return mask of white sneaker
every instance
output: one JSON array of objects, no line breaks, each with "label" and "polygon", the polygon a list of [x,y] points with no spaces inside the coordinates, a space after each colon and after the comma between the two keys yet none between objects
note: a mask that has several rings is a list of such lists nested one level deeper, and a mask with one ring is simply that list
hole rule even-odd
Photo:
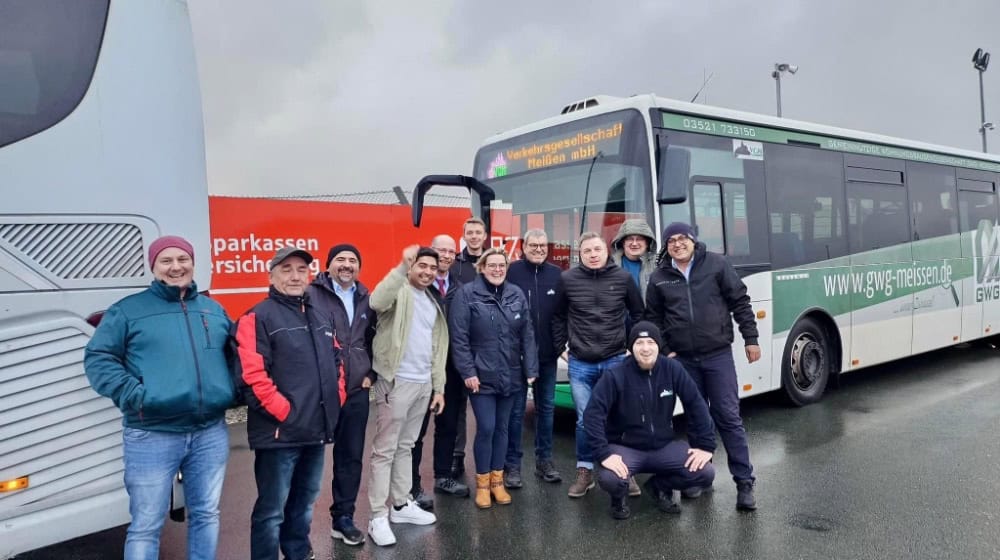
[{"label": "white sneaker", "polygon": [[374,543],[379,546],[388,546],[396,544],[396,539],[390,527],[388,517],[375,517],[370,520],[368,527],[368,533]]},{"label": "white sneaker", "polygon": [[418,525],[429,525],[436,522],[436,516],[432,513],[421,509],[413,500],[409,500],[402,508],[398,510],[394,507],[391,508],[389,518],[393,523],[406,523]]}]

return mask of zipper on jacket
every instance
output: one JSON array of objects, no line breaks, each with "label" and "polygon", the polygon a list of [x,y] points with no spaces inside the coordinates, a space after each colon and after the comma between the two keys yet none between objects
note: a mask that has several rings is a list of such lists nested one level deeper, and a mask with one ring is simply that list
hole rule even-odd
[{"label": "zipper on jacket", "polygon": [[211,348],[211,342],[209,328],[208,324],[207,319],[203,313],[201,319],[204,328],[206,343],[206,348]]},{"label": "zipper on jacket", "polygon": [[195,364],[199,404],[199,415],[204,418],[203,403],[203,395],[202,378],[198,356],[198,350],[195,343],[193,332],[190,323],[187,305],[182,297],[180,301],[181,307],[184,315],[184,319],[187,330]]},{"label": "zipper on jacket", "polygon": [[[651,399],[650,403],[652,408],[655,408],[655,393],[654,393],[651,381],[652,376],[652,372],[651,370],[647,377],[647,383],[649,388],[649,392]],[[651,410],[649,426],[650,425],[651,434],[655,436],[655,429],[653,415]]]},{"label": "zipper on jacket", "polygon": [[280,427],[276,427],[274,433],[274,439],[277,440],[279,439],[280,429]]},{"label": "zipper on jacket", "polygon": [[[324,444],[332,441],[326,406],[323,378],[317,343],[314,337],[317,331],[310,322],[308,313],[307,313],[304,298],[300,302],[300,309],[303,314],[310,333],[310,340],[312,344],[314,357],[319,385],[319,391],[320,405],[323,417],[324,429]],[[339,366],[335,365],[335,369],[339,376]],[[339,378],[338,380],[338,406],[339,404]],[[334,341],[336,341],[336,334],[334,331]]]}]

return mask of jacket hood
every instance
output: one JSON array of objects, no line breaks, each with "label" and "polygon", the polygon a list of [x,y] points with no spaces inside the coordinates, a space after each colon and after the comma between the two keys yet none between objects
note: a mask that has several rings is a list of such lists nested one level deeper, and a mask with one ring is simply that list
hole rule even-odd
[{"label": "jacket hood", "polygon": [[641,235],[647,238],[649,244],[648,253],[656,254],[657,250],[657,244],[655,238],[655,234],[645,220],[639,219],[628,219],[623,222],[617,234],[611,244],[611,248],[616,254],[622,252],[621,242],[624,238],[633,235]]}]

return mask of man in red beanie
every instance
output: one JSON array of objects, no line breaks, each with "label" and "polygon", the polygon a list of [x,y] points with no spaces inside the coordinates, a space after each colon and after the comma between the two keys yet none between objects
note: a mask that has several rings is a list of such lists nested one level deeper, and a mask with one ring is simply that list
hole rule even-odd
[{"label": "man in red beanie", "polygon": [[215,559],[218,539],[219,503],[229,450],[228,433],[223,417],[226,409],[234,402],[234,391],[225,354],[231,324],[220,304],[199,293],[193,278],[195,253],[190,243],[179,236],[165,236],[151,242],[148,261],[155,279],[148,289],[120,300],[109,308],[85,350],[85,364],[87,378],[98,393],[112,399],[123,413],[124,481],[130,500],[131,523],[126,535],[125,558],[139,560],[158,558],[160,532],[169,507],[174,475],[182,470],[188,519],[188,559]]}]

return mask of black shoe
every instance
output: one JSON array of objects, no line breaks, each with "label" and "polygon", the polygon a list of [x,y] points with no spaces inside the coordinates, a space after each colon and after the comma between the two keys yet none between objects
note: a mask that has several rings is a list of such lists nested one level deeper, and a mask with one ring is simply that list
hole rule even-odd
[{"label": "black shoe", "polygon": [[610,513],[613,518],[617,520],[624,520],[629,518],[631,514],[629,506],[628,506],[626,497],[620,498],[612,498],[611,501]]},{"label": "black shoe", "polygon": [[434,492],[459,497],[468,497],[470,493],[469,487],[466,485],[452,478],[436,478],[434,485]]},{"label": "black shoe", "polygon": [[515,466],[504,467],[503,480],[505,488],[516,489],[523,488],[523,483],[520,468],[521,467]]},{"label": "black shoe", "polygon": [[561,475],[550,460],[545,460],[536,463],[535,471],[535,475],[543,479],[543,481],[550,483],[561,483]]},{"label": "black shoe", "polygon": [[687,488],[681,490],[681,497],[684,499],[695,499],[699,497],[704,493],[713,492],[713,485],[703,486],[695,486]]},{"label": "black shoe", "polygon": [[451,468],[451,477],[456,480],[461,479],[465,472],[464,456],[454,456]]},{"label": "black shoe", "polygon": [[426,494],[419,488],[412,492],[411,493],[412,498],[416,505],[425,511],[432,511],[434,508],[434,499]]},{"label": "black shoe", "polygon": [[353,520],[350,516],[344,515],[335,520],[331,532],[331,537],[342,540],[346,544],[351,546],[362,545],[365,541],[365,537],[363,532],[354,525]]},{"label": "black shoe", "polygon": [[738,491],[737,498],[736,509],[744,511],[753,511],[757,509],[754,493],[754,480],[741,480],[736,482]]},{"label": "black shoe", "polygon": [[679,514],[681,510],[679,505],[673,499],[673,494],[672,490],[660,489],[654,482],[654,477],[650,477],[643,485],[647,492],[655,502],[658,509],[664,513]]}]

